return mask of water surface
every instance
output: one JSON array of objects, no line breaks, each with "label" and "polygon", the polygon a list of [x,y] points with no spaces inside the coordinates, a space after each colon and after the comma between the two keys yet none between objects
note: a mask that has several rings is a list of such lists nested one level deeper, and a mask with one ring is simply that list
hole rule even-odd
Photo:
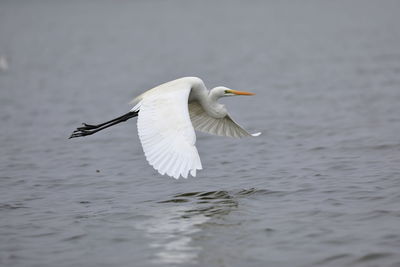
[{"label": "water surface", "polygon": [[[400,32],[399,1],[200,1],[86,1],[0,1],[0,56],[6,59],[8,68],[0,70],[0,157],[0,265],[9,266],[393,266],[400,266]],[[134,120],[90,137],[68,140],[70,132],[82,122],[95,123],[110,119],[126,112],[131,98],[148,88],[182,76],[200,76],[210,88],[219,85],[257,93],[257,97],[237,97],[223,100],[235,119],[249,129],[264,132],[260,137],[238,140],[198,134],[197,144],[204,168],[195,178],[177,180],[160,176],[146,163],[138,138]]]}]

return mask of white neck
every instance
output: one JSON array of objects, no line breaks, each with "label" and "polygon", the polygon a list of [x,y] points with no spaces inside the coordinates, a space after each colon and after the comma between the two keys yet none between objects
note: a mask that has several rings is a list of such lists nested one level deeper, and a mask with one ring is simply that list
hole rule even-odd
[{"label": "white neck", "polygon": [[214,94],[212,90],[207,96],[200,101],[201,104],[208,115],[215,118],[222,118],[226,116],[227,115],[227,111],[224,105],[223,105],[217,102],[220,97],[215,94]]},{"label": "white neck", "polygon": [[227,111],[224,105],[218,103],[218,100],[221,96],[214,90],[208,91],[204,84],[201,80],[195,80],[192,84],[192,89],[191,94],[189,98],[189,102],[192,101],[198,101],[208,115],[215,118],[222,118],[227,115]]}]

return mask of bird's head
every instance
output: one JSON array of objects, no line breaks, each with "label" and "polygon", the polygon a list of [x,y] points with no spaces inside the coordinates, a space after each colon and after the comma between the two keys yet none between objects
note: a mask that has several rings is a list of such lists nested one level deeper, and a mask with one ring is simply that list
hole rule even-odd
[{"label": "bird's head", "polygon": [[210,92],[210,94],[217,98],[225,97],[230,96],[244,95],[246,96],[255,95],[254,93],[239,91],[227,88],[227,87],[220,86],[213,88]]}]

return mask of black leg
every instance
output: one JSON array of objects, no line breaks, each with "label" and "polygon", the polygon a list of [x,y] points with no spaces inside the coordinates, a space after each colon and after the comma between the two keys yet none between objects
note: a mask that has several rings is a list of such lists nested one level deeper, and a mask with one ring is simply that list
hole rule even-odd
[{"label": "black leg", "polygon": [[129,112],[121,116],[107,122],[96,125],[92,125],[84,123],[82,124],[85,126],[79,127],[73,132],[69,138],[81,137],[94,134],[95,133],[102,130],[125,121],[134,117],[138,116],[138,111],[136,112]]},{"label": "black leg", "polygon": [[[73,132],[77,132],[81,130],[87,130],[96,129],[101,127],[110,123],[112,123],[116,121],[124,121],[126,120],[122,120],[127,117],[132,118],[129,116],[133,116],[131,114],[137,113],[135,112],[129,112],[121,116],[111,120],[97,125],[93,125],[84,123],[81,123],[85,126],[81,127],[79,127]],[[136,115],[137,117],[137,114]]]}]

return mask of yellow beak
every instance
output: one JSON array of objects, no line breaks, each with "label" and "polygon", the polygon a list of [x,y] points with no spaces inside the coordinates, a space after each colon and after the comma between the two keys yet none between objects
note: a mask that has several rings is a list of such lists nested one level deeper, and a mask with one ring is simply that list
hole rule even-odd
[{"label": "yellow beak", "polygon": [[233,90],[229,90],[227,91],[233,94],[240,95],[255,95],[255,93],[241,91]]}]

